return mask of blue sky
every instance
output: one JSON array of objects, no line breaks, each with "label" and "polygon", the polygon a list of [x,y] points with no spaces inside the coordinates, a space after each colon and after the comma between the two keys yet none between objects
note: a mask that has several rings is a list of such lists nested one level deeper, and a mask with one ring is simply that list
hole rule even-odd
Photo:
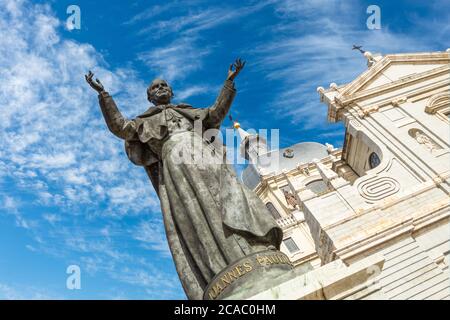
[{"label": "blue sky", "polygon": [[[285,147],[300,141],[328,142],[340,147],[343,139],[342,124],[327,124],[326,107],[319,103],[316,87],[349,82],[366,69],[366,60],[357,52],[351,50],[352,44],[358,44],[372,52],[389,53],[445,50],[449,45],[450,6],[448,1],[291,1],[148,1],[45,1],[0,0],[0,299],[185,299],[166,242],[158,200],[142,168],[132,166],[124,153],[122,143],[107,131],[99,109],[96,94],[85,84],[83,76],[90,68],[100,78],[126,116],[133,117],[147,108],[146,87],[154,77],[168,78],[174,89],[176,101],[184,101],[198,107],[206,107],[213,102],[225,77],[229,64],[237,57],[243,57],[248,63],[237,79],[238,94],[232,108],[232,115],[246,128],[280,128],[280,146]],[[65,28],[66,10],[73,3],[81,8],[81,29],[69,31]],[[81,290],[66,289],[66,268],[73,263],[81,268]],[[368,30],[366,7],[374,3],[381,7],[381,30]]]}]

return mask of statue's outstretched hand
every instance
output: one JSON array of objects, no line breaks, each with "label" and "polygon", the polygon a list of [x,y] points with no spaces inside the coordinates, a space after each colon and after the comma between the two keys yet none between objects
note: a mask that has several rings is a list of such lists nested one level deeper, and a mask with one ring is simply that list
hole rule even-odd
[{"label": "statue's outstretched hand", "polygon": [[[228,75],[227,80],[229,80],[233,81],[235,78],[240,72],[244,67],[246,62],[241,60],[239,57],[234,63],[230,65],[228,72]],[[233,69],[234,66],[234,71]]]},{"label": "statue's outstretched hand", "polygon": [[99,93],[103,92],[104,90],[104,88],[102,84],[99,79],[96,78],[94,81],[93,78],[94,74],[90,71],[89,72],[86,76],[85,74],[85,78],[88,84],[95,90]]}]

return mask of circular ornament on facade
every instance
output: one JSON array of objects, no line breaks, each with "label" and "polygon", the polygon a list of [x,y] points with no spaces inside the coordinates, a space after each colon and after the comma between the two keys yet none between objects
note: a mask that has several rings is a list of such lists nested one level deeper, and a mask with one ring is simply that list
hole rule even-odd
[{"label": "circular ornament on facade", "polygon": [[357,187],[358,190],[361,196],[366,199],[370,202],[373,203],[388,197],[400,191],[400,185],[398,181],[391,177],[383,177],[375,176],[373,177],[361,182]]},{"label": "circular ornament on facade", "polygon": [[372,169],[378,166],[381,162],[381,161],[378,155],[374,152],[372,152],[369,157],[369,165],[371,169]]},{"label": "circular ornament on facade", "polygon": [[287,149],[283,152],[283,156],[287,158],[292,158],[294,157],[294,153],[293,149]]}]

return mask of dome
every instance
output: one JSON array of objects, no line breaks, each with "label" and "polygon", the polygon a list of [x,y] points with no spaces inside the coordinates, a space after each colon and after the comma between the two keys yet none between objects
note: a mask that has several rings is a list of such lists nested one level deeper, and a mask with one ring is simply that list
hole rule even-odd
[{"label": "dome", "polygon": [[[261,155],[258,159],[258,166],[268,173],[273,172],[277,174],[284,170],[288,171],[294,169],[298,164],[311,162],[315,159],[321,159],[328,156],[327,147],[322,144],[314,142],[301,142],[289,147],[269,152],[265,155]],[[260,178],[254,164],[249,164],[242,174],[242,179],[244,184],[251,189],[255,188],[259,182]]]}]

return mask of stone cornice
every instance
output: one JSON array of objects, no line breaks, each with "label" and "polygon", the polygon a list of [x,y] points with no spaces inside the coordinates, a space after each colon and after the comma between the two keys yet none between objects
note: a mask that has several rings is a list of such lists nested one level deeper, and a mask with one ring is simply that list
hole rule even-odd
[{"label": "stone cornice", "polygon": [[[343,86],[333,87],[327,90],[320,87],[318,89],[320,96],[320,100],[328,105],[328,121],[333,122],[339,121],[342,114],[342,110],[346,108],[354,102],[375,96],[381,95],[383,93],[399,89],[399,88],[423,81],[427,79],[450,73],[450,54],[447,52],[435,52],[431,53],[403,54],[387,55],[380,60],[374,63],[374,65],[349,84]],[[431,70],[430,70],[405,77],[384,85],[365,90],[363,88],[387,68],[393,64],[413,64],[444,64]],[[363,118],[376,110],[381,106],[377,105],[375,108],[359,115]]]},{"label": "stone cornice", "polygon": [[[354,102],[347,107],[339,109],[339,111],[343,110],[347,110],[349,108],[353,108],[357,111],[359,119],[363,119],[373,113],[378,112],[380,108],[390,105],[394,107],[398,107],[402,104],[411,100],[412,102],[416,96],[428,93],[432,96],[433,91],[441,89],[447,87],[450,83],[450,76],[447,81],[443,82],[435,83],[428,85],[416,90],[400,96],[393,99],[389,97],[369,106],[369,107],[364,108],[360,106],[355,102]],[[449,71],[450,74],[450,68]]]},{"label": "stone cornice", "polygon": [[397,90],[398,88],[406,86],[432,78],[443,75],[446,75],[450,73],[450,65],[445,65],[434,69],[419,73],[414,74],[405,78],[399,79],[389,83],[370,89],[357,92],[350,94],[344,93],[334,98],[340,107],[344,107],[350,104],[351,102],[374,96],[378,96],[386,92]]},{"label": "stone cornice", "polygon": [[[407,219],[398,219],[398,221],[392,221],[392,224],[380,231],[375,233],[369,234],[367,236],[347,243],[342,246],[339,243],[339,239],[332,239],[333,243],[336,247],[333,253],[341,259],[345,260],[369,250],[404,234],[411,234],[438,222],[450,218],[450,204],[447,199],[441,201],[426,207],[427,210],[423,210],[423,212],[417,216],[411,217]],[[336,223],[323,229],[330,231],[333,227],[338,225],[340,223]],[[353,216],[353,219],[347,219],[350,220],[361,218],[361,214]]]},{"label": "stone cornice", "polygon": [[445,52],[436,52],[434,53],[428,53],[406,54],[398,54],[386,55],[378,62],[372,67],[346,86],[340,91],[340,95],[343,96],[352,95],[361,89],[373,79],[381,72],[389,66],[394,63],[400,64],[405,63],[420,63],[424,64],[441,63],[450,63],[450,54]]}]

